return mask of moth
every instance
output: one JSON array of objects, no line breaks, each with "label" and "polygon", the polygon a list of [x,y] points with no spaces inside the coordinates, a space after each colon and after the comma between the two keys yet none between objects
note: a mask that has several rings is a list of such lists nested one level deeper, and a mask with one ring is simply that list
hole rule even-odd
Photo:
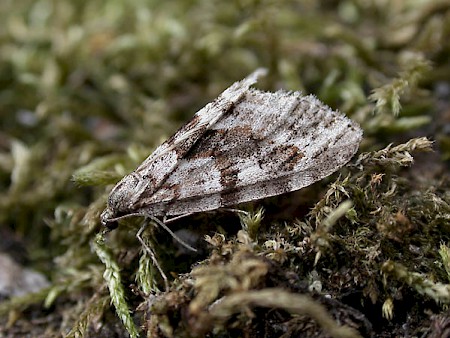
[{"label": "moth", "polygon": [[101,216],[101,223],[111,229],[116,227],[119,219],[134,215],[167,221],[185,215],[213,210],[301,189],[335,172],[349,161],[358,149],[362,136],[362,131],[358,124],[338,112],[332,110],[313,96],[289,91],[265,92],[250,87],[267,71],[259,69],[244,79],[233,84],[217,98],[195,114],[192,120],[179,129],[176,133],[154,151],[138,168],[118,182],[109,195],[107,206]]}]

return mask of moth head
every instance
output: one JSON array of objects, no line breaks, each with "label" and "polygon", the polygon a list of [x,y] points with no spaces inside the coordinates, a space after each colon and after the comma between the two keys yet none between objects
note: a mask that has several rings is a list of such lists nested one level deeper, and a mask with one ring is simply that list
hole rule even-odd
[{"label": "moth head", "polygon": [[108,207],[102,212],[101,217],[100,215],[102,225],[106,227],[110,230],[112,230],[118,227],[118,223],[115,219],[114,212],[110,209]]},{"label": "moth head", "polygon": [[126,176],[114,187],[109,196],[107,204],[107,208],[102,212],[101,217],[101,223],[105,226],[110,229],[115,229],[118,225],[118,218],[122,218],[124,216],[133,212],[131,209],[131,204],[132,200],[136,193],[136,187],[139,185],[140,181],[136,174],[132,173],[132,174]]}]

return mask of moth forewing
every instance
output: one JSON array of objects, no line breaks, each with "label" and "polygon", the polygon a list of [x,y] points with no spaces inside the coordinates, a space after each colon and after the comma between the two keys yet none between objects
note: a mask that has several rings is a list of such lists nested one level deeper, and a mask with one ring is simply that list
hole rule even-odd
[{"label": "moth forewing", "polygon": [[257,71],[245,79],[232,85],[214,101],[198,112],[193,119],[162,145],[131,174],[125,177],[112,191],[102,221],[106,225],[118,216],[132,214],[155,217],[173,216],[216,209],[297,190],[331,174],[347,163],[356,152],[362,137],[362,131],[358,125],[341,114],[331,109],[312,96],[303,96],[298,92],[283,92],[269,93],[249,88],[263,72]]}]

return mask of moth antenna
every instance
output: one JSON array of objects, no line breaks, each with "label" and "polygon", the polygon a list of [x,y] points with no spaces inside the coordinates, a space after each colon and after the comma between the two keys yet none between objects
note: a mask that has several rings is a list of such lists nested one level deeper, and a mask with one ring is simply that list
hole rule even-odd
[{"label": "moth antenna", "polygon": [[120,216],[106,220],[109,222],[116,222],[123,219],[130,217],[132,217],[141,216],[139,217],[146,216],[139,213],[130,213],[132,214],[128,214]]},{"label": "moth antenna", "polygon": [[180,219],[191,216],[191,215],[195,214],[195,212],[192,212],[188,213],[173,217],[168,219],[169,218],[164,217],[163,222],[163,223],[167,224]]},{"label": "moth antenna", "polygon": [[197,252],[197,249],[194,248],[188,244],[180,238],[165,224],[157,218],[153,216],[148,216],[149,218],[159,225],[164,229],[178,242],[183,246],[189,250],[194,251],[192,252]]},{"label": "moth antenna", "polygon": [[167,277],[158,262],[156,258],[156,256],[154,252],[150,247],[144,240],[142,237],[142,234],[147,227],[148,226],[148,222],[146,220],[138,232],[136,236],[140,242],[146,252],[148,253],[152,260],[154,265],[155,265],[164,281],[165,289],[168,290],[169,286]]}]

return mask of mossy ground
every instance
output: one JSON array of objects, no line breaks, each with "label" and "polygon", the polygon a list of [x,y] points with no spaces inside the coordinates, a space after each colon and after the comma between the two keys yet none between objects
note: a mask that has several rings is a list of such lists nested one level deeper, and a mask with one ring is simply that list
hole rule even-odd
[{"label": "mossy ground", "polygon": [[[449,337],[450,269],[450,198],[448,161],[450,157],[450,1],[271,1],[112,1],[3,0],[0,9],[0,183],[0,224],[3,239],[2,250],[47,275],[53,286],[38,293],[0,302],[2,336],[91,337],[97,336],[206,337],[358,337]],[[168,291],[135,236],[142,219],[123,221],[118,229],[102,238],[99,217],[112,184],[136,167],[151,151],[222,90],[259,67],[268,67],[270,74],[258,87],[269,90],[281,88],[315,94],[323,101],[359,122],[365,132],[359,155],[340,172],[301,191],[240,206],[249,213],[239,216],[223,212],[197,215],[178,221],[170,227],[199,248],[199,254],[188,253],[162,230],[150,228],[144,239],[153,247],[170,282]]]}]

